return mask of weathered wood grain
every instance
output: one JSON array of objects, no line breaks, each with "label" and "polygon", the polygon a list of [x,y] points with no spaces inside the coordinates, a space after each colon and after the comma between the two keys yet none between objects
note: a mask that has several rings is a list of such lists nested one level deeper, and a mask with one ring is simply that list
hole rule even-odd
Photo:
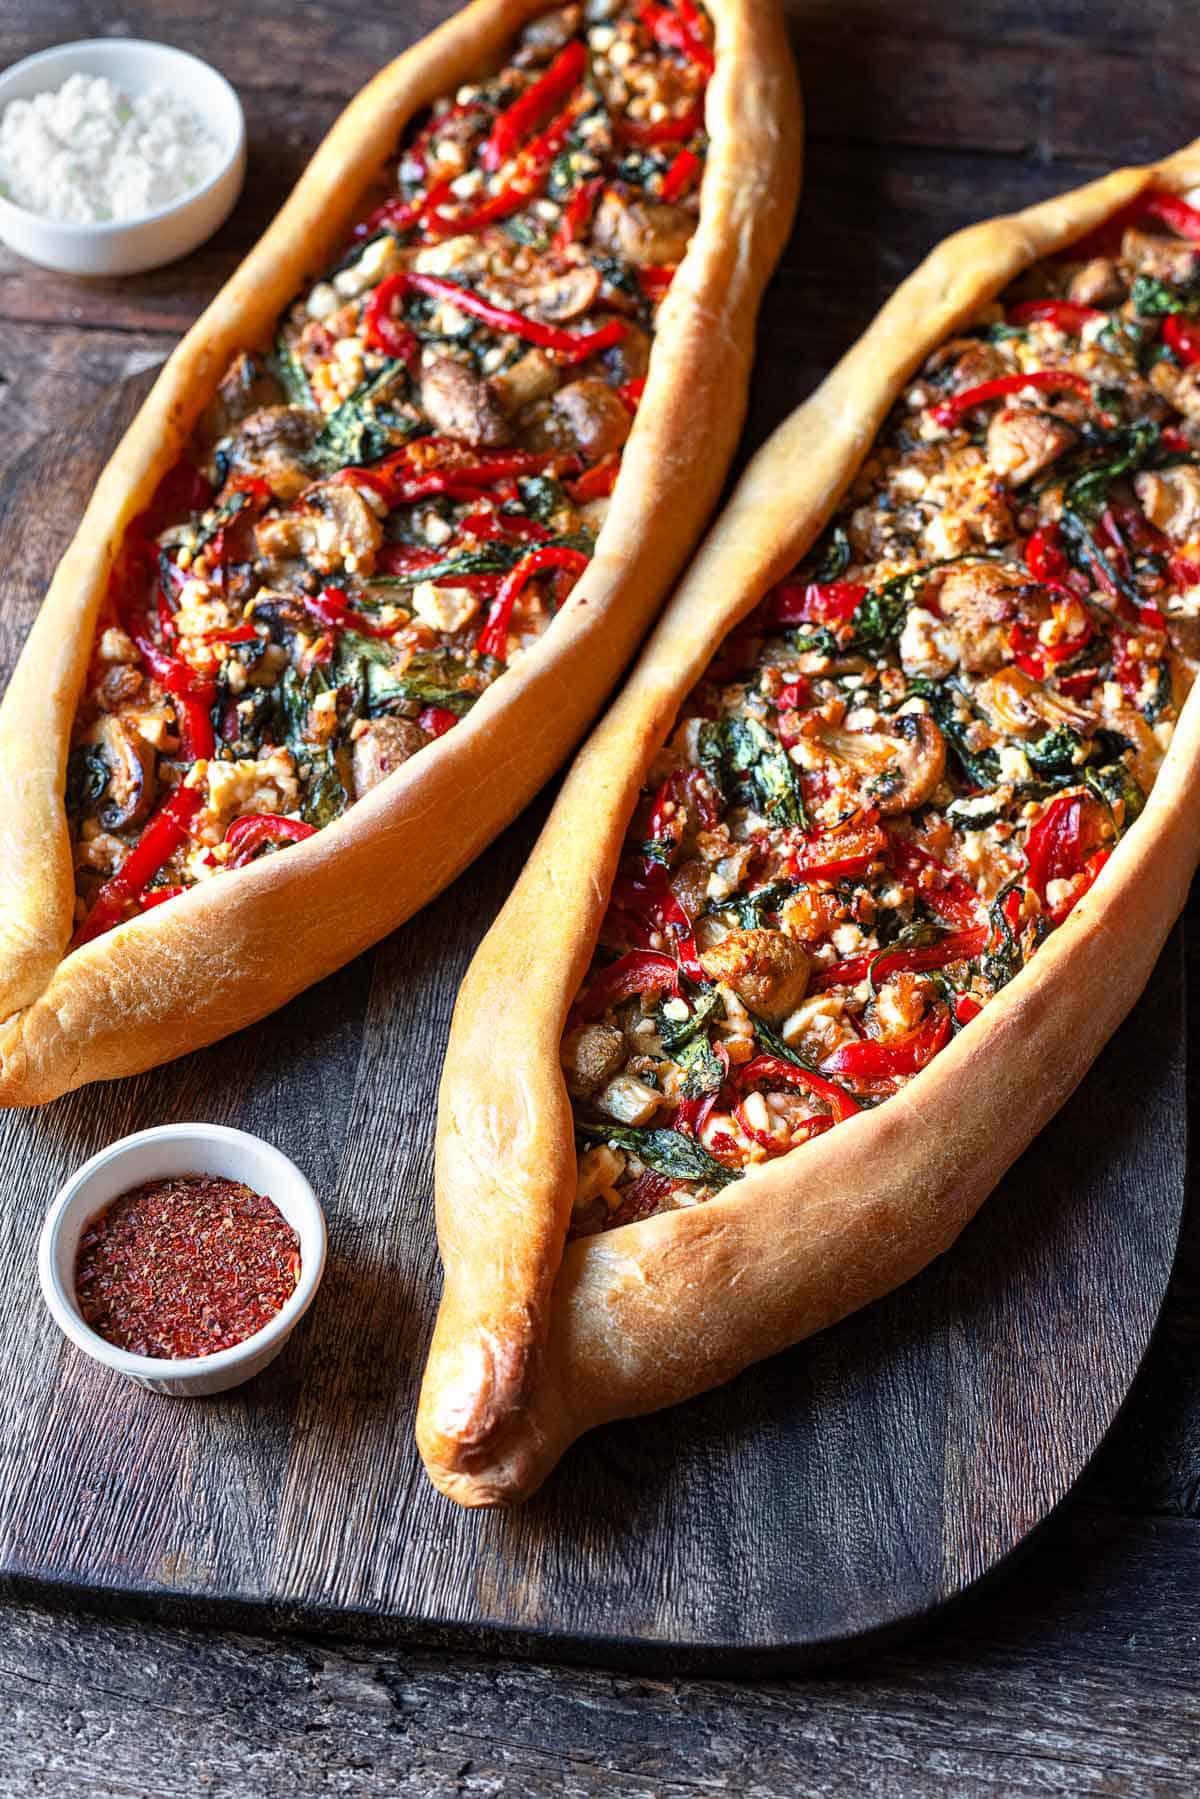
[{"label": "weathered wood grain", "polygon": [[1200,1525],[1135,1523],[1076,1507],[998,1591],[953,1613],[929,1641],[814,1680],[747,1684],[638,1678],[573,1668],[550,1671],[470,1658],[374,1649],[306,1638],[200,1633],[151,1623],[74,1619],[12,1606],[0,1613],[0,1663],[7,1703],[0,1711],[0,1799],[109,1794],[125,1799],[292,1799],[292,1794],[386,1794],[397,1799],[449,1799],[452,1794],[588,1799],[858,1799],[867,1792],[889,1799],[976,1799],[977,1795],[1190,1799],[1200,1780],[1200,1699],[1193,1676]]},{"label": "weathered wood grain", "polygon": [[[1114,1416],[1139,1365],[1167,1283],[1183,1197],[1181,965],[1176,945],[1131,1023],[952,1255],[892,1300],[668,1417],[608,1429],[580,1447],[538,1500],[515,1518],[465,1516],[431,1492],[414,1454],[410,1423],[438,1285],[430,1201],[437,1074],[457,982],[530,846],[543,802],[431,908],[365,958],[252,1030],[167,1068],[0,1122],[9,1208],[0,1225],[0,1292],[23,1327],[0,1420],[0,1575],[16,1587],[123,1593],[141,1604],[263,1608],[264,1617],[501,1641],[607,1655],[759,1657],[859,1639],[926,1611],[999,1563],[1068,1491]],[[186,1116],[217,1118],[283,1142],[312,1176],[331,1216],[331,1269],[310,1320],[260,1382],[221,1401],[185,1407],[119,1381],[63,1345],[34,1294],[32,1245],[48,1195],[82,1157],[125,1129]],[[0,498],[0,567],[10,570],[0,631],[0,671],[9,663],[99,463],[146,385],[147,376],[116,390],[103,410],[61,427],[15,466]],[[61,498],[49,531],[38,522],[55,480]]]},{"label": "weathered wood grain", "polygon": [[[640,1679],[186,1629],[0,1606],[0,1796],[217,1794],[252,1799],[296,1792],[846,1795],[1070,1794],[1191,1795],[1199,1785],[1194,1671],[1200,1466],[1200,1209],[1192,1204],[1163,1324],[1124,1414],[1082,1487],[1037,1551],[905,1651],[856,1666],[853,1676],[760,1687]],[[1181,0],[1144,0],[1134,15],[1106,0],[911,1],[900,17],[888,0],[792,0],[813,128],[801,220],[765,313],[751,430],[759,436],[808,389],[918,254],[957,223],[1052,191],[1117,158],[1158,154],[1193,132],[1194,14]],[[90,0],[30,0],[0,10],[0,66],[46,44],[122,27],[197,50],[230,71],[247,101],[253,164],[243,205],[214,243],[175,268],[119,284],[67,282],[0,255],[0,483],[18,453],[131,371],[131,359],[165,353],[276,206],[347,91],[433,14],[436,0],[380,11],[331,0],[267,0],[235,17],[215,0],[127,0],[116,15]],[[300,1149],[325,1191],[341,1150],[323,1130],[321,1040],[328,1029],[349,1054],[357,1024],[318,993],[293,1028],[272,1036],[267,1053],[306,1067]],[[59,465],[55,506],[29,523],[29,537],[68,533],[78,495]],[[254,1096],[259,1128],[272,1131],[293,1073],[281,1066]],[[203,1089],[181,1066],[161,1100],[187,1116]],[[106,1135],[131,1126],[146,1095],[109,1095]],[[212,1115],[233,1117],[245,1063],[228,1062]],[[275,1445],[260,1458],[255,1490],[274,1498]],[[1200,930],[1192,922],[1190,993],[1200,993]],[[72,1154],[97,1141],[71,1113]],[[17,1336],[14,1379],[32,1368],[31,1347]],[[252,1415],[261,1432],[275,1401],[266,1392]],[[372,1312],[372,1333],[388,1338],[386,1304]],[[411,1113],[386,1128],[413,1129]]]}]

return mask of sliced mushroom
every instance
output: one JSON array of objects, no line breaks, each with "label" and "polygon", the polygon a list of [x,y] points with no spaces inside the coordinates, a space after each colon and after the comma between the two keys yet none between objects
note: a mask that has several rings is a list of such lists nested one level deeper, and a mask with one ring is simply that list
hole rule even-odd
[{"label": "sliced mushroom", "polygon": [[1166,614],[1168,639],[1177,656],[1183,659],[1193,671],[1200,662],[1200,613],[1189,594],[1168,601]]},{"label": "sliced mushroom", "polygon": [[1144,472],[1135,477],[1134,486],[1143,509],[1150,522],[1177,543],[1185,542],[1195,531],[1200,521],[1200,471],[1188,464],[1156,473]]},{"label": "sliced mushroom", "polygon": [[1153,365],[1149,372],[1149,381],[1154,390],[1193,423],[1200,423],[1200,363],[1181,367],[1161,359]]},{"label": "sliced mushroom", "polygon": [[1175,237],[1146,232],[1134,227],[1126,230],[1123,235],[1121,255],[1122,261],[1132,265],[1136,272],[1174,285],[1183,284],[1193,279],[1200,268],[1200,258],[1190,245]]},{"label": "sliced mushroom", "polygon": [[282,399],[279,383],[255,356],[240,351],[234,358],[218,386],[214,397],[202,415],[197,432],[198,441],[205,446],[211,446],[230,433],[240,422],[259,409],[275,407]]},{"label": "sliced mushroom", "polygon": [[1093,257],[1079,268],[1069,283],[1068,298],[1076,304],[1107,308],[1119,304],[1126,296],[1127,289],[1116,264],[1111,257]]},{"label": "sliced mushroom", "polygon": [[429,739],[414,721],[390,716],[362,721],[353,738],[352,753],[352,773],[355,797],[361,798],[425,746]]},{"label": "sliced mushroom", "polygon": [[419,396],[422,409],[438,431],[461,439],[474,447],[497,447],[510,441],[511,432],[500,404],[488,381],[453,357],[443,356],[423,371]]},{"label": "sliced mushroom", "polygon": [[298,407],[275,405],[258,409],[245,418],[236,432],[222,444],[229,473],[256,476],[266,481],[277,499],[289,502],[300,494],[312,478],[306,461],[322,423],[319,414]]},{"label": "sliced mushroom", "polygon": [[937,586],[938,609],[957,637],[960,664],[969,672],[982,673],[1003,666],[1010,653],[1009,641],[1013,624],[1020,616],[1035,627],[1049,616],[1050,605],[1044,590],[1020,576],[986,561],[952,567]]},{"label": "sliced mushroom", "polygon": [[1046,730],[1066,726],[1082,735],[1088,735],[1096,728],[1095,716],[1083,707],[1051,690],[1019,668],[1010,665],[980,682],[973,693],[976,706],[1001,736],[1029,737],[1043,734]]},{"label": "sliced mushroom", "polygon": [[999,349],[977,338],[951,340],[932,353],[926,361],[921,374],[928,377],[950,369],[952,374],[945,387],[945,392],[953,392],[972,386],[1010,371]]},{"label": "sliced mushroom", "polygon": [[562,1044],[561,1059],[568,1091],[576,1098],[589,1097],[614,1076],[625,1061],[626,1049],[624,1034],[616,1027],[603,1023],[591,1023],[583,1026],[567,1035]]},{"label": "sliced mushroom", "polygon": [[551,278],[525,296],[523,309],[551,323],[564,323],[578,318],[589,311],[599,296],[602,282],[599,270],[590,262],[571,268]]},{"label": "sliced mushroom", "polygon": [[779,1021],[799,1005],[807,989],[810,963],[802,947],[784,933],[762,929],[735,929],[700,953],[700,962],[707,976],[730,987],[748,1008],[771,1022]]},{"label": "sliced mushroom", "polygon": [[605,193],[597,210],[593,226],[593,241],[601,249],[639,267],[675,265],[681,262],[697,224],[697,215],[678,206],[661,202],[631,201],[610,187]]},{"label": "sliced mushroom", "polygon": [[536,449],[557,449],[576,452],[590,462],[596,462],[620,450],[628,437],[632,421],[628,410],[611,387],[599,378],[586,377],[562,387],[536,418],[523,420],[522,439],[530,447]]},{"label": "sliced mushroom", "polygon": [[883,722],[878,729],[851,731],[827,725],[800,739],[792,754],[801,767],[811,772],[822,770],[839,788],[846,789],[859,803],[875,805],[882,814],[893,815],[912,810],[927,800],[944,777],[946,752],[943,736],[933,719],[924,713],[905,713]]},{"label": "sliced mushroom", "polygon": [[[621,384],[645,377],[648,372],[653,336],[642,327],[631,321],[626,324],[625,332],[615,345],[605,351],[600,359],[610,381]],[[591,373],[596,364],[589,362],[580,373]]]},{"label": "sliced mushroom", "polygon": [[1052,463],[1076,442],[1078,434],[1069,423],[1046,412],[1028,407],[1006,407],[994,414],[988,427],[986,449],[988,463],[997,475],[1015,485],[1022,485]]},{"label": "sliced mushroom", "polygon": [[98,693],[100,701],[106,711],[115,711],[141,695],[144,685],[144,676],[140,669],[123,664],[117,664],[108,669],[100,682]]},{"label": "sliced mushroom", "polygon": [[105,715],[97,722],[92,735],[108,766],[109,776],[100,798],[98,817],[105,830],[120,831],[140,824],[149,812],[156,793],[156,756],[153,746],[146,742],[117,716]]},{"label": "sliced mushroom", "polygon": [[490,386],[501,409],[511,418],[526,407],[548,398],[563,382],[563,370],[541,349],[532,349],[513,364],[490,378]]},{"label": "sliced mushroom", "polygon": [[258,553],[270,567],[266,571],[277,585],[286,585],[286,564],[297,560],[326,574],[341,566],[363,578],[371,573],[383,532],[382,523],[353,484],[333,481],[319,483],[306,491],[304,508],[262,521],[255,530]]}]

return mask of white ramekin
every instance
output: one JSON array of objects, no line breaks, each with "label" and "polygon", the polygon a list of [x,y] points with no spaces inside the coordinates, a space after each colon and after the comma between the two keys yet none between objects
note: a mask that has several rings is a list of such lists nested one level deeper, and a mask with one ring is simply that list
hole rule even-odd
[{"label": "white ramekin", "polygon": [[226,220],[242,188],[246,161],[244,116],[237,95],[222,75],[197,57],[166,45],[135,39],[101,38],[60,45],[21,60],[0,74],[0,113],[10,101],[57,89],[74,72],[106,77],[133,96],[160,84],[171,88],[189,103],[222,148],[221,164],[209,181],[169,206],[135,219],[96,223],[78,223],[33,213],[0,195],[0,238],[22,257],[55,270],[78,276],[117,276],[153,269],[184,256],[208,238]]},{"label": "white ramekin", "polygon": [[[309,1183],[288,1156],[256,1136],[217,1124],[191,1123],[155,1127],[121,1139],[93,1157],[61,1188],[48,1211],[39,1244],[39,1276],[45,1302],[70,1342],[102,1364],[159,1393],[177,1397],[201,1397],[225,1391],[251,1379],[274,1359],[311,1303],[322,1276],[326,1253],[326,1221]],[[262,1330],[235,1346],[203,1357],[173,1360],[131,1354],[105,1341],[85,1323],[75,1301],[74,1272],[79,1240],[87,1223],[113,1199],[146,1181],[188,1174],[209,1175],[242,1182],[271,1199],[300,1238],[301,1274],[294,1294]]]}]

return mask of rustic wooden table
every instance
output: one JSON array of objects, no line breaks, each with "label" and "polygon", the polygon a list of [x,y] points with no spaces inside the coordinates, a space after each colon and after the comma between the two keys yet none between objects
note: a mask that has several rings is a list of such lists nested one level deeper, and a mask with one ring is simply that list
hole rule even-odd
[{"label": "rustic wooden table", "polygon": [[[296,1792],[730,1794],[1194,1793],[1200,1780],[1200,1704],[1193,1672],[1200,1551],[1200,1385],[1192,1363],[1200,1328],[1200,1214],[1194,1204],[1161,1333],[1121,1423],[1078,1490],[1022,1561],[904,1646],[820,1678],[744,1685],[718,1680],[664,1681],[299,1639],[257,1637],[13,1605],[0,1609],[0,1660],[8,1701],[0,1710],[0,1794],[224,1795],[249,1799]],[[750,425],[755,441],[803,395],[925,247],[966,220],[1048,194],[1114,162],[1158,155],[1193,133],[1186,0],[1143,0],[1131,38],[1128,11],[1111,0],[911,0],[902,16],[884,0],[790,0],[810,119],[806,192],[790,252],[767,300]],[[28,0],[0,8],[0,65],[53,43],[109,30],[171,41],[214,60],[240,88],[248,117],[252,173],[235,217],[210,245],[178,267],[121,283],[77,284],[0,255],[0,475],[40,436],[162,356],[261,229],[344,98],[401,44],[449,8],[444,0],[410,0],[404,9],[351,8],[344,0],[266,1],[237,13],[213,0],[129,0],[110,12],[83,0]]]}]

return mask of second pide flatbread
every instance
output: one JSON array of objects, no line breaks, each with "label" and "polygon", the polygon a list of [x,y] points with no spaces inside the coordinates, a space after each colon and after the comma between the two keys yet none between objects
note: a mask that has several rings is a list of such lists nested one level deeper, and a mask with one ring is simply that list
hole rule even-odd
[{"label": "second pide flatbread", "polygon": [[531,1491],[572,1438],[599,1421],[680,1401],[894,1288],[942,1251],[1068,1093],[1139,993],[1183,897],[1200,848],[1200,702],[1190,692],[1200,634],[1200,211],[1180,197],[1200,177],[1198,145],[1156,170],[1133,170],[949,240],[901,287],[857,346],[752,463],[613,710],[576,763],[530,865],[467,976],[442,1081],[437,1202],[447,1285],[422,1398],[418,1439],[434,1482],[466,1504],[502,1503]]}]

